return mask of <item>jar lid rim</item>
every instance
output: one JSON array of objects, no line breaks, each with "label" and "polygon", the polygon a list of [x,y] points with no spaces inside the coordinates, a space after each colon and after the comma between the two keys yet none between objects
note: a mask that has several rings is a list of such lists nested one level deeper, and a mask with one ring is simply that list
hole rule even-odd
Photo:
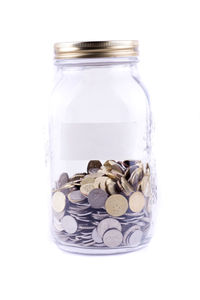
[{"label": "jar lid rim", "polygon": [[108,41],[93,41],[71,42],[63,42],[55,43],[54,46],[55,59],[78,58],[88,58],[111,57],[123,57],[138,56],[138,40],[110,40]]}]

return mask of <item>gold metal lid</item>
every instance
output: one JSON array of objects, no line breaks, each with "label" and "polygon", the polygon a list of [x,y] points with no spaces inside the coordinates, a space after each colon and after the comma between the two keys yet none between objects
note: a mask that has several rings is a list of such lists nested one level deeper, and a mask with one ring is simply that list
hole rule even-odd
[{"label": "gold metal lid", "polygon": [[138,56],[138,40],[127,40],[125,41],[94,41],[76,42],[72,43],[68,42],[58,43],[54,44],[55,59],[59,59],[80,58],[88,58],[111,57],[123,57]]}]

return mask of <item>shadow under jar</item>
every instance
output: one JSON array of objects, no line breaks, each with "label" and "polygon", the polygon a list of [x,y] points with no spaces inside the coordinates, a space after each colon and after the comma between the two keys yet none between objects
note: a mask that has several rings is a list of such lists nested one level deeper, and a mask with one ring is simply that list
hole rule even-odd
[{"label": "shadow under jar", "polygon": [[152,234],[153,214],[156,201],[155,169],[151,153],[151,113],[149,100],[146,92],[141,83],[137,73],[138,51],[138,41],[104,41],[96,42],[56,43],[55,49],[56,83],[52,94],[49,121],[52,198],[52,230],[54,238],[59,247],[67,251],[88,254],[111,254],[127,252],[136,250],[148,244]]}]

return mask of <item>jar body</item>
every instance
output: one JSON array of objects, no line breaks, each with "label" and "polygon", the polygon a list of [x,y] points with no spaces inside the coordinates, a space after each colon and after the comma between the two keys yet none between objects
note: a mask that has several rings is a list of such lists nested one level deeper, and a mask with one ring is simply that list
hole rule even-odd
[{"label": "jar body", "polygon": [[62,249],[74,252],[90,254],[105,254],[132,251],[142,247],[147,244],[151,237],[154,205],[156,198],[155,171],[151,153],[151,112],[147,94],[141,85],[138,77],[135,59],[105,58],[98,59],[60,60],[56,62],[57,73],[56,78],[56,85],[52,95],[49,124],[50,132],[50,147],[52,198],[52,231],[56,242]]}]

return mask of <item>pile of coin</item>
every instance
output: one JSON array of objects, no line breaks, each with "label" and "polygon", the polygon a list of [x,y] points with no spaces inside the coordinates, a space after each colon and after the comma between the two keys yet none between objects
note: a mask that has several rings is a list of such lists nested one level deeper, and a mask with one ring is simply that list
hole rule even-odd
[{"label": "pile of coin", "polygon": [[53,223],[55,236],[57,240],[63,243],[83,247],[107,247],[111,248],[126,247],[137,247],[145,243],[148,239],[148,234],[151,223],[151,201],[152,195],[150,169],[148,163],[145,164],[138,160],[128,160],[122,161],[108,160],[103,164],[98,160],[90,160],[87,167],[87,172],[83,173],[77,173],[70,178],[67,173],[62,173],[52,193]]}]

